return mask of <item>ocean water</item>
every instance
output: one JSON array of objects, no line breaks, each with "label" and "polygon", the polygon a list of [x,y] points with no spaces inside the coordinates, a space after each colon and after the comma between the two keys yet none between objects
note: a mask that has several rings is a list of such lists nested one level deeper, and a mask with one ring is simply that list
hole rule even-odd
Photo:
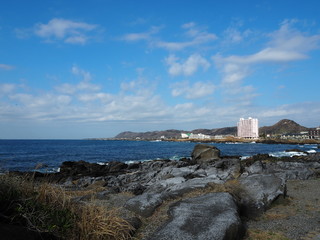
[{"label": "ocean water", "polygon": [[[129,162],[162,159],[166,159],[177,160],[183,157],[190,157],[192,151],[196,143],[186,142],[169,142],[163,141],[159,142],[149,141],[124,141],[110,140],[106,141],[98,140],[0,140],[0,172],[20,170],[18,171],[30,171],[35,170],[51,172],[58,171],[60,165],[65,161],[78,161],[82,160],[94,163],[105,163],[111,161]],[[246,157],[261,153],[266,153],[275,156],[290,156],[302,153],[294,152],[286,153],[285,150],[292,149],[300,149],[307,152],[315,152],[320,151],[316,145],[299,145],[277,144],[266,144],[244,143],[237,144],[219,143],[210,143],[221,150],[221,155],[225,156],[229,155]]]}]

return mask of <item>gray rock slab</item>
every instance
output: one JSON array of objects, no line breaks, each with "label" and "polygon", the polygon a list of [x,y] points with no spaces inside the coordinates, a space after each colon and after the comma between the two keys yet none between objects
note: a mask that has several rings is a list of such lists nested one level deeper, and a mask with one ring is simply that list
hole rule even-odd
[{"label": "gray rock slab", "polygon": [[154,212],[157,207],[161,205],[163,201],[163,197],[162,194],[147,193],[143,193],[145,194],[139,195],[128,200],[124,206],[127,209],[138,214],[139,215],[143,217],[150,217]]},{"label": "gray rock slab", "polygon": [[237,211],[237,207],[231,195],[227,193],[211,193],[208,194],[178,202],[170,206],[168,213],[170,218],[170,220],[151,236],[150,240],[173,240],[171,239],[180,240],[224,240],[226,239],[231,240],[236,239],[234,240],[240,239],[243,234],[243,227]]},{"label": "gray rock slab", "polygon": [[220,180],[215,178],[194,178],[187,181],[181,177],[177,177],[175,178],[167,179],[160,184],[158,183],[151,187],[150,187],[141,195],[136,196],[127,201],[125,208],[138,214],[144,217],[150,217],[159,206],[166,200],[175,198],[192,191],[196,189],[203,188],[209,183],[224,183]]},{"label": "gray rock slab", "polygon": [[280,196],[285,197],[286,195],[286,180],[273,174],[253,174],[239,180],[241,184],[244,191],[240,193],[240,202],[242,206],[242,212],[246,217],[254,218],[258,216],[264,212],[271,204],[275,200]]}]

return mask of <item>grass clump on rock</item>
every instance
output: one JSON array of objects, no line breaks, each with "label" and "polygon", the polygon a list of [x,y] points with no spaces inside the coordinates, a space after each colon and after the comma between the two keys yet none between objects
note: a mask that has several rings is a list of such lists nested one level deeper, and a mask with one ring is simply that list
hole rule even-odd
[{"label": "grass clump on rock", "polygon": [[103,208],[90,203],[82,204],[72,201],[72,192],[68,192],[61,188],[53,185],[36,183],[23,177],[4,175],[0,175],[0,223],[24,226],[30,231],[39,233],[39,235],[48,234],[54,239],[70,239],[89,240],[112,239],[116,240],[129,239],[133,227],[119,216],[116,210]]}]

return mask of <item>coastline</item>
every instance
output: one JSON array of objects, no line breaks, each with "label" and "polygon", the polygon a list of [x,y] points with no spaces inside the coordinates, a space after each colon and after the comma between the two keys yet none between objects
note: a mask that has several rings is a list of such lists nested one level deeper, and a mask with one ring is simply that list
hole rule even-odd
[{"label": "coastline", "polygon": [[[110,162],[106,165],[84,162],[64,162],[59,173],[43,174],[38,172],[20,173],[10,173],[11,176],[23,176],[30,179],[38,186],[48,183],[52,186],[58,186],[74,196],[72,201],[84,205],[96,204],[107,209],[119,209],[119,216],[127,222],[134,228],[127,239],[163,239],[164,233],[172,228],[176,231],[181,231],[180,227],[183,222],[178,221],[179,216],[166,214],[173,211],[186,211],[188,221],[195,221],[194,217],[203,223],[211,223],[210,228],[197,228],[193,234],[200,235],[205,232],[221,237],[231,234],[237,236],[250,237],[252,227],[245,230],[244,226],[251,219],[260,219],[268,209],[272,209],[272,204],[276,199],[287,198],[291,193],[286,191],[286,182],[293,180],[301,181],[312,179],[317,180],[320,176],[320,152],[303,156],[277,158],[265,154],[261,154],[242,160],[229,156],[220,157],[220,150],[211,145],[197,144],[193,150],[190,158],[182,159],[176,161],[164,160],[157,160],[128,164],[121,162]],[[228,225],[237,226],[231,232],[221,229],[217,232],[211,233],[211,229],[216,229],[215,222],[220,220],[212,221],[212,214],[206,215],[210,208],[220,212],[222,208],[227,213],[231,211],[235,218],[230,222],[221,221]],[[200,213],[192,211],[194,204],[203,208]],[[183,210],[179,210],[182,205],[187,207]],[[303,233],[298,233],[297,237],[301,237]],[[219,202],[219,206],[215,206],[215,202]],[[231,239],[245,239],[243,238],[227,238]],[[219,213],[220,217],[225,215]],[[177,221],[177,225],[172,225]]]},{"label": "coastline", "polygon": [[273,138],[267,139],[244,139],[234,138],[212,139],[167,139],[149,138],[141,139],[121,138],[87,138],[82,140],[91,140],[112,141],[157,141],[178,142],[184,142],[205,143],[253,143],[274,144],[294,144],[298,145],[311,144],[315,144],[320,145],[320,140],[312,139],[295,140],[283,139],[277,139]]}]

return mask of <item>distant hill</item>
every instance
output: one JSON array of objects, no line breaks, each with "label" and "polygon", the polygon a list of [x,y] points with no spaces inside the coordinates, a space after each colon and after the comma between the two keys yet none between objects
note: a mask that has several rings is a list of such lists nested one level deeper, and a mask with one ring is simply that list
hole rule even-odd
[{"label": "distant hill", "polygon": [[[225,128],[205,129],[196,129],[191,131],[175,130],[174,129],[162,131],[138,132],[131,132],[129,131],[123,132],[114,137],[117,139],[137,139],[137,138],[150,140],[151,139],[160,139],[162,135],[168,138],[180,138],[182,133],[193,133],[195,134],[200,133],[213,136],[218,135],[237,135],[237,127],[223,127]],[[293,121],[288,119],[284,119],[271,126],[266,126],[259,128],[259,134],[282,134],[299,133],[302,131],[308,131],[308,128],[304,127]]]},{"label": "distant hill", "polygon": [[181,137],[181,133],[185,131],[179,130],[166,130],[164,131],[160,131],[142,132],[131,132],[129,131],[123,132],[114,137],[118,139],[138,139],[136,138],[145,139],[159,139],[163,136],[165,136],[167,138],[179,138]]},{"label": "distant hill", "polygon": [[193,134],[201,133],[207,135],[215,136],[216,135],[235,135],[238,128],[234,127],[225,127],[227,128],[206,129],[196,129],[191,131],[177,130],[172,130],[174,129],[162,131],[140,132],[131,132],[129,131],[123,132],[115,136],[116,139],[138,139],[136,138],[145,139],[160,139],[163,135],[167,138],[179,138],[181,137],[181,133],[195,133]]},{"label": "distant hill", "polygon": [[308,131],[308,128],[305,127],[300,125],[292,120],[286,119],[282,119],[284,120],[281,120],[275,124],[271,126],[266,126],[259,128],[260,135],[261,134],[286,134],[299,133],[302,131]]},{"label": "distant hill", "polygon": [[200,133],[207,135],[215,136],[216,135],[236,135],[237,131],[237,127],[224,127],[224,128],[206,129],[197,129],[190,131],[195,134]]}]

